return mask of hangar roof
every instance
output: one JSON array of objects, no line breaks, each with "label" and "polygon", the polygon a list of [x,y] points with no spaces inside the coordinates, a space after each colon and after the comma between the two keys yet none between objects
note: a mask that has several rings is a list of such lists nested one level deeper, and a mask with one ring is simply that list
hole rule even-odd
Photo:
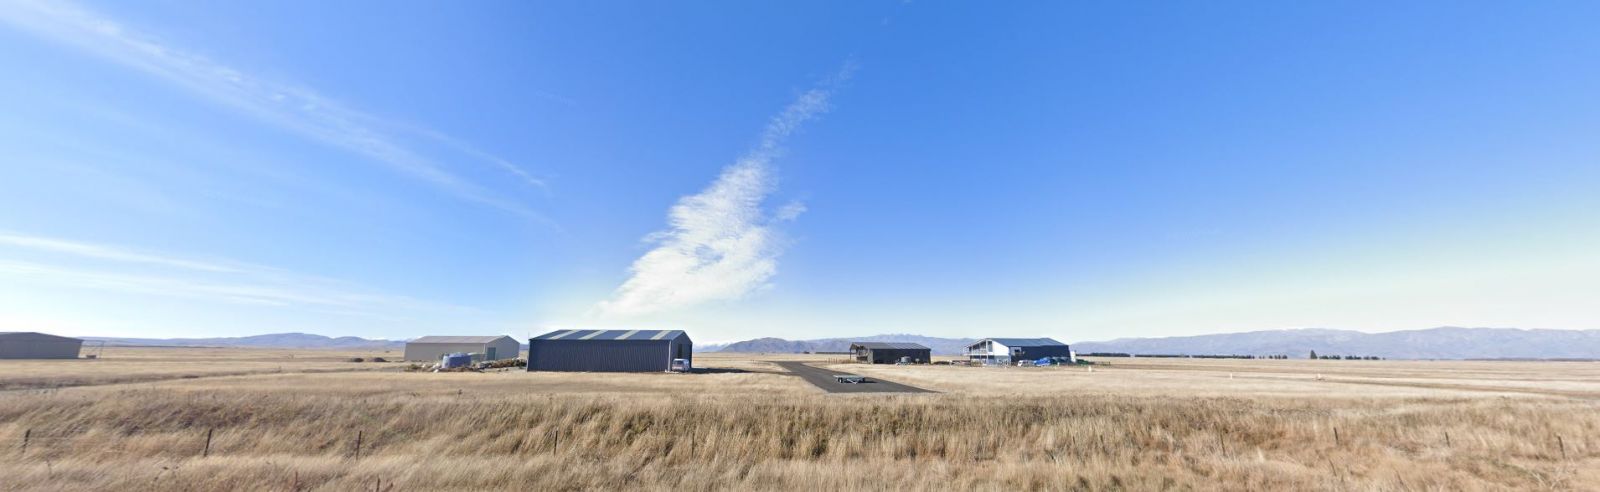
[{"label": "hangar roof", "polygon": [[852,347],[860,347],[870,349],[888,349],[911,350],[932,350],[927,347],[917,343],[899,342],[852,342]]},{"label": "hangar roof", "polygon": [[1009,347],[1049,346],[1065,346],[1065,344],[1050,338],[988,338],[978,341],[988,340],[996,342]]},{"label": "hangar roof", "polygon": [[20,340],[35,341],[76,341],[80,342],[83,340],[75,338],[64,337],[35,332],[0,332],[0,339],[13,340],[22,341]]},{"label": "hangar roof", "polygon": [[484,343],[490,343],[498,340],[502,338],[511,338],[507,336],[501,335],[499,336],[425,336],[410,341],[409,343],[469,344]]},{"label": "hangar roof", "polygon": [[670,340],[684,335],[683,330],[558,330],[532,338],[536,340],[587,341],[637,341]]}]

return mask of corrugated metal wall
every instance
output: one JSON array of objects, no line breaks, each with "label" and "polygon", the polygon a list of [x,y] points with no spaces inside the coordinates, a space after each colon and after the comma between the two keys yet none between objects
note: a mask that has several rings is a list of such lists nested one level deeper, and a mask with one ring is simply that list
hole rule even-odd
[{"label": "corrugated metal wall", "polygon": [[693,367],[692,344],[686,337],[681,337],[674,342],[674,346],[672,358],[680,358],[688,360],[690,363],[690,367]]},{"label": "corrugated metal wall", "polygon": [[439,362],[442,356],[450,353],[461,352],[476,352],[480,353],[484,352],[485,344],[477,343],[406,343],[404,359],[408,361],[420,361]]},{"label": "corrugated metal wall", "polygon": [[871,355],[871,363],[878,364],[888,364],[897,362],[900,357],[911,357],[914,362],[923,363],[930,362],[931,353],[931,349],[870,349]]},{"label": "corrugated metal wall", "polygon": [[530,340],[528,371],[639,372],[668,371],[672,357],[692,359],[692,343],[685,336],[674,339],[662,340]]},{"label": "corrugated metal wall", "polygon": [[487,360],[510,359],[520,357],[520,345],[514,338],[506,337],[487,343],[446,343],[408,342],[405,347],[404,358],[408,361],[423,361],[438,362],[443,355],[457,352],[478,353],[487,354],[489,347],[495,347],[495,358]]},{"label": "corrugated metal wall", "polygon": [[0,337],[0,359],[75,359],[79,357],[82,342],[78,340],[44,340],[10,339]]},{"label": "corrugated metal wall", "polygon": [[1067,345],[1060,345],[1058,346],[1039,346],[1021,347],[1022,353],[1015,357],[1016,360],[1034,360],[1046,357],[1069,357],[1072,353]]},{"label": "corrugated metal wall", "polygon": [[507,337],[495,341],[489,344],[490,347],[496,348],[496,359],[512,359],[520,357],[521,353],[520,343],[516,339]]}]

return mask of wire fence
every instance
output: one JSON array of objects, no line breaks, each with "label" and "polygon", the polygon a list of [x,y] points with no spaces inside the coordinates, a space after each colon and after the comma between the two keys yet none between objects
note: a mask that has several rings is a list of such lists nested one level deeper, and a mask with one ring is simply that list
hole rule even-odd
[{"label": "wire fence", "polygon": [[[14,456],[23,458],[44,456],[143,453],[176,456],[210,457],[226,451],[219,438],[225,437],[225,433],[214,427],[185,433],[133,434],[116,435],[94,434],[49,434],[26,428],[17,440]],[[360,458],[371,453],[374,446],[365,430],[357,430],[347,436],[325,436],[307,440],[308,447],[301,449],[314,449],[325,453],[331,451],[348,458]],[[254,441],[235,432],[228,436],[235,445]]]}]

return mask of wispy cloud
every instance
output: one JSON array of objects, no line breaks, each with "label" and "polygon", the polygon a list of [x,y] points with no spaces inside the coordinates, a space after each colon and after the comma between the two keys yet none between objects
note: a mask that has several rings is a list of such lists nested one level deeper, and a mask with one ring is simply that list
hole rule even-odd
[{"label": "wispy cloud", "polygon": [[75,255],[83,257],[172,267],[209,272],[239,272],[239,268],[205,262],[180,259],[144,254],[106,246],[41,237],[0,233],[0,245],[5,245],[23,248]]},{"label": "wispy cloud", "polygon": [[444,143],[456,152],[441,159],[401,143],[403,139],[391,133],[403,130],[372,115],[348,107],[302,86],[264,79],[173,46],[69,1],[7,0],[0,4],[0,22],[58,43],[73,46],[112,61],[157,76],[202,97],[233,108],[268,123],[319,142],[362,155],[403,174],[424,181],[459,198],[534,217],[540,217],[525,204],[447,169],[440,161],[472,161],[495,168],[534,186],[544,187],[544,183],[520,166],[465,144],[462,140],[431,131],[410,132]]},{"label": "wispy cloud", "polygon": [[[36,258],[22,259],[0,259],[0,277],[10,280],[128,293],[197,299],[207,301],[295,308],[348,315],[390,319],[410,313],[473,312],[472,308],[384,294],[345,282],[268,266],[228,260],[184,258],[135,250],[118,246],[11,233],[0,233],[0,254],[32,252]],[[11,254],[13,258],[27,255]]]},{"label": "wispy cloud", "polygon": [[617,289],[612,299],[597,304],[598,314],[609,317],[627,317],[686,307],[710,301],[737,299],[764,286],[777,271],[777,259],[783,248],[773,226],[775,222],[795,219],[805,207],[794,202],[770,214],[763,203],[776,188],[772,163],[781,153],[784,142],[804,123],[827,111],[831,94],[854,70],[849,62],[837,74],[802,94],[769,122],[754,149],[723,170],[717,179],[701,192],[681,198],[669,211],[669,228],[646,238],[656,246],[631,264],[631,277]]}]

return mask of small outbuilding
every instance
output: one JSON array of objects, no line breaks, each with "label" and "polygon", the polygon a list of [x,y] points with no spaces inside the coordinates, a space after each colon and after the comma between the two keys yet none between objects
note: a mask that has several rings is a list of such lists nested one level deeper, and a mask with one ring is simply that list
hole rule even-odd
[{"label": "small outbuilding", "polygon": [[1011,364],[1016,361],[1033,360],[1050,357],[1063,357],[1072,358],[1073,354],[1068,345],[1050,338],[985,338],[968,346],[966,354],[972,362],[988,364]]},{"label": "small outbuilding", "polygon": [[692,341],[684,331],[676,330],[558,330],[529,339],[528,371],[627,372],[672,371],[674,359],[683,359],[685,368],[692,366]]},{"label": "small outbuilding", "polygon": [[83,340],[34,332],[0,332],[0,359],[75,359],[79,357]]},{"label": "small outbuilding", "polygon": [[890,364],[899,362],[903,359],[913,363],[927,363],[931,361],[931,349],[925,346],[914,343],[884,342],[853,342],[850,346],[850,353],[855,361],[863,363],[880,364]]},{"label": "small outbuilding", "polygon": [[425,336],[406,342],[404,359],[410,361],[438,361],[445,355],[452,353],[467,353],[482,354],[482,360],[515,359],[520,353],[520,345],[516,339],[509,336]]}]

